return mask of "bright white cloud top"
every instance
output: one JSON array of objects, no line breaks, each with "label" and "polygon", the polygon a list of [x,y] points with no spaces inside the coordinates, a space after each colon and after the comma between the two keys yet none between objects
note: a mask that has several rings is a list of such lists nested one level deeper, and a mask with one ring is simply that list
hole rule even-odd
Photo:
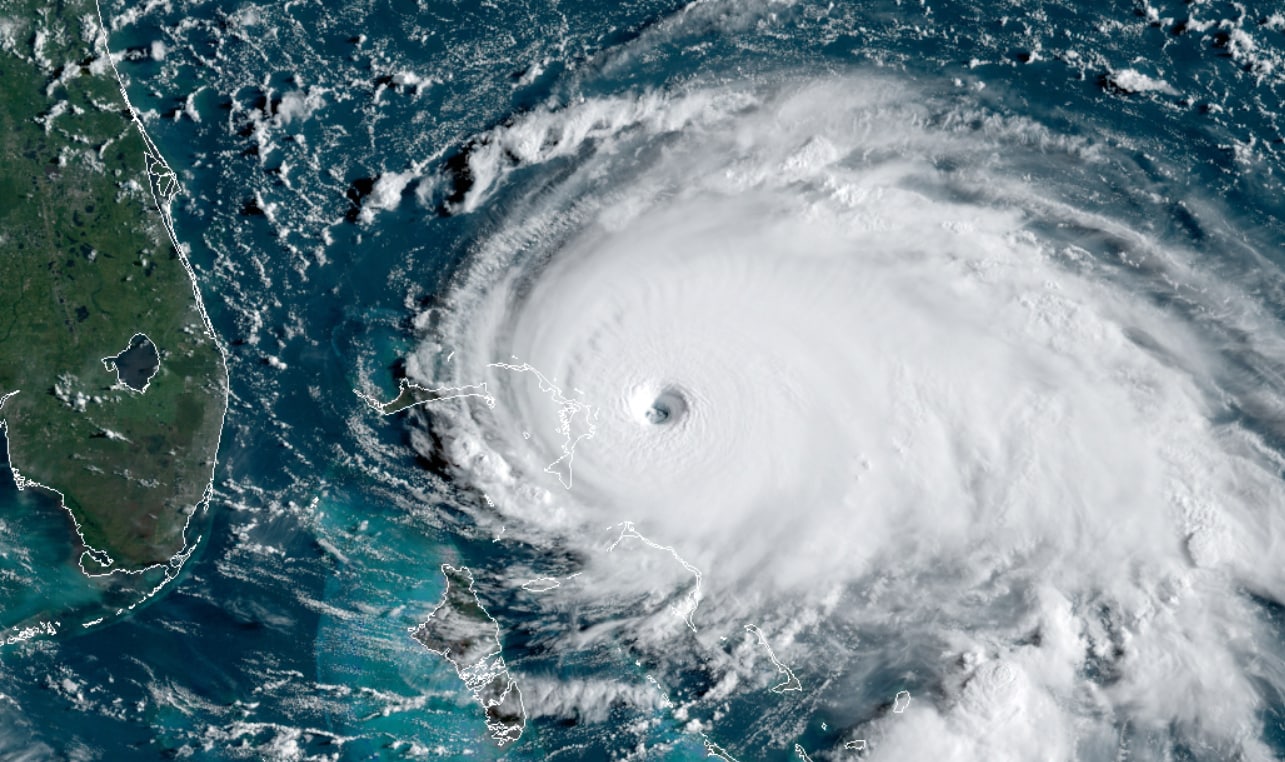
[{"label": "bright white cloud top", "polygon": [[[1071,759],[1114,747],[1119,723],[1248,760],[1271,758],[1260,737],[1265,692],[1285,690],[1279,648],[1252,593],[1285,599],[1281,554],[1285,535],[1279,458],[1234,413],[1254,400],[1262,370],[1284,361],[1276,319],[1165,235],[1176,208],[1197,217],[1210,236],[1223,235],[1217,209],[1153,192],[1128,160],[1101,142],[1060,136],[1033,122],[994,116],[968,98],[868,77],[758,89],[694,89],[682,95],[589,100],[555,113],[538,111],[483,137],[469,156],[474,181],[460,210],[506,193],[502,216],[457,279],[444,308],[424,316],[425,343],[408,364],[410,379],[427,387],[487,384],[495,407],[466,399],[432,406],[441,456],[513,538],[585,559],[585,576],[541,595],[552,606],[646,602],[574,637],[603,639],[625,631],[662,654],[697,648],[724,690],[774,673],[718,650],[716,640],[754,622],[810,688],[809,674],[838,675],[829,691],[853,689],[888,664],[918,671],[914,704],[859,731],[870,759]],[[593,437],[579,439],[547,385],[564,401],[593,406]],[[673,558],[700,571],[701,603],[689,627],[670,610],[692,590],[692,574]],[[623,521],[674,556],[638,544],[604,552]],[[549,471],[574,440],[574,483]],[[513,172],[541,164],[539,184]]]}]

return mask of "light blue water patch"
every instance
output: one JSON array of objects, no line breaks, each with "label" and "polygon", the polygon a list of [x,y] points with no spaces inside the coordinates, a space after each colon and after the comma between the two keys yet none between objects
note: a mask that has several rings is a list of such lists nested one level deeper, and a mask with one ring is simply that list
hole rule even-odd
[{"label": "light blue water patch", "polygon": [[[390,396],[425,331],[414,319],[448,307],[443,296],[461,263],[504,224],[514,203],[563,181],[595,147],[515,171],[475,214],[451,216],[451,197],[473,180],[459,170],[478,136],[547,108],[553,114],[595,97],[633,100],[697,85],[743,91],[788,78],[893,76],[997,114],[1032,119],[1058,135],[1095,140],[1121,159],[1113,166],[1047,168],[1039,152],[1013,152],[1013,173],[1046,177],[1080,210],[1111,215],[1158,239],[1181,242],[1210,273],[1265,296],[1266,309],[1285,314],[1277,270],[1285,261],[1285,191],[1282,187],[1281,79],[1263,67],[1285,52],[1285,33],[1267,23],[1272,5],[1237,11],[1214,4],[1045,4],[997,8],[993,3],[805,2],[788,6],[674,2],[458,5],[194,0],[169,4],[103,3],[131,96],[184,188],[172,211],[217,331],[228,347],[233,393],[205,541],[172,591],[121,623],[0,653],[16,727],[30,732],[0,749],[43,748],[67,758],[83,747],[104,758],[548,759],[603,759],[646,745],[655,759],[704,760],[706,750],[688,720],[708,721],[710,737],[742,760],[793,758],[797,742],[818,760],[887,718],[897,690],[945,711],[940,638],[880,624],[845,632],[846,665],[792,664],[808,691],[798,699],[757,690],[701,703],[718,678],[689,640],[663,658],[625,636],[610,649],[572,647],[567,636],[602,624],[610,607],[561,609],[514,589],[512,567],[563,576],[585,561],[562,549],[493,541],[470,522],[476,495],[449,487],[449,470],[408,446],[423,419],[377,416],[352,392],[355,387]],[[443,561],[468,565],[502,633],[505,659],[521,685],[595,680],[645,689],[653,673],[692,713],[621,702],[598,724],[568,712],[531,717],[521,742],[502,751],[488,741],[482,713],[449,663],[419,646],[407,633],[439,603]],[[78,574],[65,515],[37,492],[18,493],[0,477],[0,624],[35,621],[52,606],[74,623],[98,595]],[[1137,285],[1141,296],[1199,325],[1210,316],[1112,262],[1118,240],[1058,221],[1034,232],[1081,246],[1104,278]],[[1246,351],[1245,337],[1227,335],[1217,345],[1235,390],[1273,389],[1274,365]],[[1149,736],[1121,722],[1120,739],[1090,739],[1081,756],[1108,758],[1129,741],[1197,759],[1218,758],[1161,733]],[[1257,433],[1278,451],[1283,440],[1271,395],[1258,407],[1233,407],[1215,422]],[[1285,754],[1282,696],[1265,681],[1257,727],[1273,753]],[[1205,11],[1254,35],[1255,51],[1233,48],[1227,29],[1181,30],[1182,18]],[[1123,92],[1110,77],[1129,67],[1172,88]],[[406,171],[409,180],[387,199],[373,197],[378,180]],[[1264,599],[1260,620],[1279,624],[1279,603]],[[1193,197],[1221,204],[1215,215],[1183,206]],[[961,170],[944,156],[937,168],[945,175]],[[1003,618],[1004,599],[985,616]]]},{"label": "light blue water patch", "polygon": [[[56,495],[34,487],[19,492],[14,482],[11,471],[6,463],[0,466],[0,542],[5,550],[0,555],[0,577],[6,581],[0,588],[0,626],[7,630],[24,624],[31,625],[49,620],[53,611],[61,618],[69,613],[68,624],[76,625],[76,609],[99,610],[101,599],[99,593],[80,572],[75,563],[80,551],[75,542],[74,526]],[[0,435],[0,454],[6,450],[4,439]]]},{"label": "light blue water patch", "polygon": [[[0,581],[0,642],[19,643],[35,633],[48,634],[56,631],[71,638],[101,622],[119,617],[121,609],[136,610],[150,604],[148,593],[165,579],[161,569],[138,574],[92,579],[82,574],[79,563],[84,547],[80,542],[73,520],[56,492],[31,484],[19,491],[8,461],[0,463]],[[0,433],[0,459],[8,452],[6,439]]]}]

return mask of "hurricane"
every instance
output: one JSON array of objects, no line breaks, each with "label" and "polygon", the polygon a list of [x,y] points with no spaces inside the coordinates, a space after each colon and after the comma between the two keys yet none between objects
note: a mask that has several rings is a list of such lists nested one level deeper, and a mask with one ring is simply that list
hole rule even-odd
[{"label": "hurricane", "polygon": [[[1285,582],[1280,565],[1262,564],[1284,541],[1276,428],[1248,426],[1239,412],[1280,398],[1278,321],[1234,271],[1252,273],[1262,257],[1214,200],[1113,144],[989,109],[968,85],[863,72],[817,79],[787,73],[747,85],[698,82],[671,92],[592,98],[523,115],[473,140],[455,177],[455,212],[485,209],[494,193],[508,195],[454,276],[442,302],[417,318],[425,340],[408,361],[408,376],[419,384],[484,385],[491,395],[434,405],[420,417],[418,445],[464,486],[476,520],[555,557],[574,558],[575,582],[544,592],[541,604],[587,620],[564,638],[580,648],[621,638],[666,670],[700,667],[706,680],[675,709],[715,739],[727,694],[773,677],[763,664],[738,653],[743,625],[761,628],[811,688],[794,706],[828,711],[835,749],[859,735],[875,759],[1094,759],[1126,737],[1140,759],[1171,759],[1192,748],[1226,758],[1271,759],[1259,726],[1265,704],[1285,689],[1271,607]],[[876,710],[844,720],[843,709],[892,676],[912,687],[917,713]],[[787,744],[789,724],[767,730],[745,717],[748,738]]]},{"label": "hurricane", "polygon": [[[22,265],[1,287],[0,348],[12,359],[0,431],[0,759],[511,760],[512,762],[1265,762],[1285,758],[1285,11],[1278,0],[75,0],[0,12],[9,157],[0,244]],[[101,533],[114,557],[137,567],[170,557],[175,514],[190,540],[178,567],[145,600],[77,563]],[[184,348],[200,334],[224,365],[197,374]],[[146,501],[201,495],[204,508],[170,515]],[[155,350],[134,370],[100,358],[127,359],[137,335]],[[121,423],[104,417],[114,404],[138,405]]]}]

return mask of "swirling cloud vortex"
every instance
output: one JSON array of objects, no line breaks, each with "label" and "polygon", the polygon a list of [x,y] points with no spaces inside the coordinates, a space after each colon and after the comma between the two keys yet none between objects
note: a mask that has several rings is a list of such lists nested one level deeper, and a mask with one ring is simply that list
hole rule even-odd
[{"label": "swirling cloud vortex", "polygon": [[[1217,304],[1253,300],[1206,271],[1155,216],[1172,214],[1173,200],[1140,184],[1109,142],[1061,137],[1032,121],[996,116],[961,96],[930,95],[904,83],[865,78],[744,90],[721,88],[596,100],[529,115],[486,135],[469,157],[474,183],[461,209],[503,208],[455,281],[445,307],[422,319],[428,338],[409,368],[423,382],[489,383],[498,405],[464,405],[438,414],[448,459],[508,523],[537,543],[592,546],[602,526],[628,520],[704,569],[706,598],[698,618],[711,627],[770,609],[895,628],[966,656],[941,660],[942,697],[934,709],[907,714],[882,749],[926,753],[928,746],[986,759],[1070,758],[1123,716],[1140,726],[1177,727],[1227,752],[1267,757],[1255,736],[1263,684],[1282,685],[1282,676],[1249,665],[1262,624],[1244,590],[1281,597],[1281,570],[1262,563],[1283,541],[1278,458],[1257,436],[1227,417],[1229,372],[1216,333],[1254,329],[1252,308],[1213,319]],[[549,391],[492,365],[518,359],[593,407],[592,434],[576,446],[571,490],[543,471],[565,443]]]}]

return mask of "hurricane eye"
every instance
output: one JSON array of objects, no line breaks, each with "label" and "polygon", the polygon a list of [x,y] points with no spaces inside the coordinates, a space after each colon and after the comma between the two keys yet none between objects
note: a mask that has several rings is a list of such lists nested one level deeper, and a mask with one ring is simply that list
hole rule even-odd
[{"label": "hurricane eye", "polygon": [[645,414],[646,418],[648,422],[656,425],[662,424],[668,421],[670,417],[670,411],[659,399]]},{"label": "hurricane eye", "polygon": [[671,426],[682,420],[688,412],[689,407],[686,394],[678,387],[668,386],[656,391],[643,390],[635,394],[633,408],[639,422],[655,426]]}]

